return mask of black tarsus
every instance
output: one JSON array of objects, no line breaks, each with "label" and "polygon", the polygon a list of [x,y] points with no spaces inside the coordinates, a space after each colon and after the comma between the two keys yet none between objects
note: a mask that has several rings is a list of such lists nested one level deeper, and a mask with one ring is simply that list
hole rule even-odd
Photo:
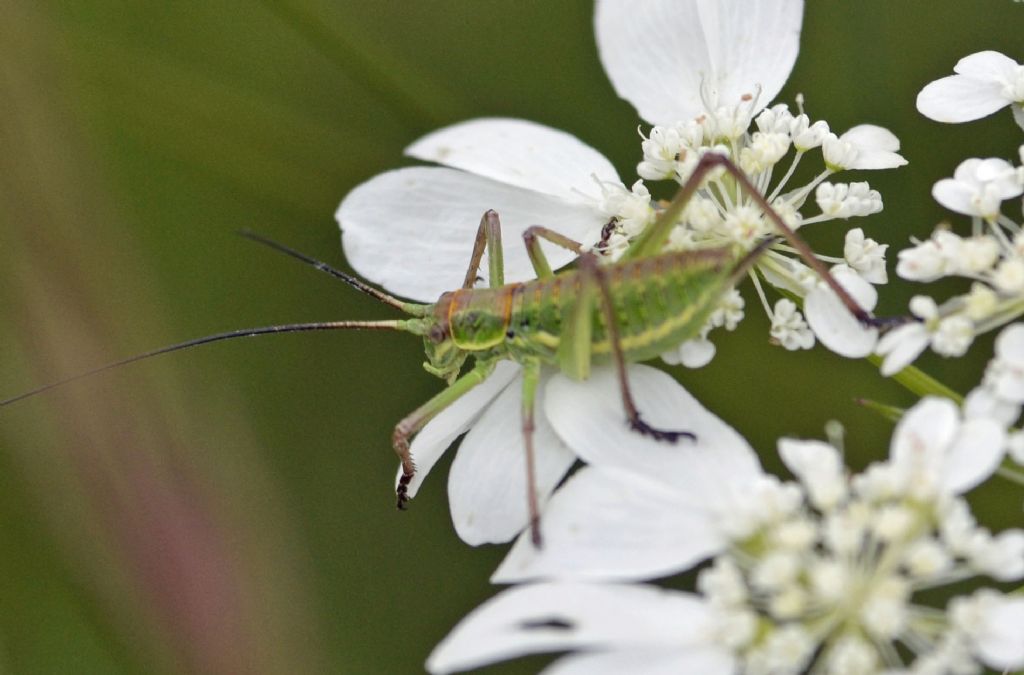
[{"label": "black tarsus", "polygon": [[693,433],[688,431],[674,430],[667,430],[654,427],[645,422],[637,411],[636,415],[629,418],[628,423],[631,429],[641,435],[647,436],[657,441],[661,441],[671,443],[675,443],[681,438],[687,438],[692,441],[697,441],[697,436]]}]

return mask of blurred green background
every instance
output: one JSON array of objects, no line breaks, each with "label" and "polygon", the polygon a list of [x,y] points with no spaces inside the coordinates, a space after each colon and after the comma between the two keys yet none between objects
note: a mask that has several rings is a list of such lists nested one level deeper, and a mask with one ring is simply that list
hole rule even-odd
[{"label": "blurred green background", "polygon": [[[186,2],[0,0],[0,262],[0,390],[8,395],[95,364],[203,334],[270,323],[387,316],[380,306],[321,275],[234,236],[247,226],[345,268],[333,212],[345,192],[374,174],[403,164],[402,147],[437,126],[485,114],[524,117],[570,131],[606,154],[630,183],[639,154],[635,112],[612,92],[595,55],[590,3],[493,0]],[[407,514],[393,510],[391,426],[441,386],[421,369],[422,347],[409,336],[353,333],[292,335],[217,345],[125,368],[2,411],[0,465],[0,671],[16,673],[267,672],[418,673],[429,650],[466,612],[494,592],[486,581],[505,547],[469,548],[456,539],[447,516],[444,461]],[[809,113],[840,131],[864,121],[884,125],[900,136],[909,167],[843,178],[870,181],[887,202],[883,214],[856,223],[896,250],[947,216],[930,198],[930,186],[968,156],[1015,157],[1022,135],[1007,112],[965,126],[940,125],[921,118],[912,105],[917,91],[968,53],[993,48],[1020,60],[1024,5],[1007,0],[975,2],[814,0],[807,9],[800,58],[780,101],[805,93]],[[851,402],[858,395],[906,406],[912,398],[865,363],[844,361],[822,350],[792,353],[768,346],[766,322],[748,297],[749,318],[735,334],[717,336],[719,355],[707,369],[674,372],[704,402],[743,432],[775,468],[774,439],[783,434],[820,435],[827,419],[843,420],[853,465],[885,455],[890,428]],[[975,383],[992,348],[989,338],[962,360],[922,359],[925,369],[963,392]],[[992,523],[1020,522],[1020,494],[1011,490],[978,504]],[[899,281],[882,290],[881,313],[901,313],[915,287]],[[842,225],[805,231],[819,251],[841,251]],[[495,672],[530,672],[535,662],[496,667]]]}]

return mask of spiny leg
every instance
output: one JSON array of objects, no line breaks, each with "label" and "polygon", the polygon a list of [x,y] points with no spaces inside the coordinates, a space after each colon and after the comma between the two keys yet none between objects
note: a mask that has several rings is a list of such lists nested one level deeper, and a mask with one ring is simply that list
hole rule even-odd
[{"label": "spiny leg", "polygon": [[534,413],[536,393],[540,375],[540,363],[536,360],[529,360],[523,363],[522,374],[523,378],[522,401],[522,433],[524,438],[528,511],[529,515],[529,526],[533,545],[539,549],[542,545],[542,538],[540,528],[540,520],[536,473],[536,461],[534,443],[535,421]]},{"label": "spiny leg", "polygon": [[[578,380],[586,379],[589,375],[591,358],[592,315],[595,290],[593,283],[589,284],[583,279],[570,310],[564,320],[557,355],[559,369],[571,378]],[[545,279],[554,277],[550,266],[539,244],[538,238],[542,238],[580,255],[584,254],[580,243],[542,226],[531,226],[524,231],[523,236],[525,246],[538,278]]]},{"label": "spiny leg", "polygon": [[392,437],[393,447],[401,462],[402,472],[396,491],[398,509],[405,509],[408,501],[408,486],[415,474],[416,468],[410,453],[410,437],[419,431],[433,418],[487,378],[495,368],[494,362],[477,362],[474,368],[405,417],[396,425]]},{"label": "spiny leg", "polygon": [[836,281],[822,261],[816,257],[810,248],[783,220],[775,210],[731,159],[716,153],[708,153],[702,156],[688,180],[683,184],[666,208],[659,214],[654,223],[637,238],[622,259],[636,259],[657,255],[662,249],[690,200],[704,181],[707,174],[714,169],[720,167],[732,176],[742,190],[748,194],[771,221],[780,234],[799,254],[804,261],[836,294],[854,317],[864,325],[881,326],[890,324],[892,319],[876,319],[860,306],[847,290]]},{"label": "spiny leg", "polygon": [[680,437],[687,437],[696,441],[696,437],[693,433],[686,431],[666,430],[653,427],[642,419],[631,392],[628,380],[627,365],[622,351],[621,340],[611,295],[605,275],[595,255],[587,253],[580,257],[580,271],[584,275],[583,284],[596,284],[598,292],[598,301],[603,312],[607,335],[612,351],[613,360],[615,365],[624,407],[631,428],[643,435],[649,436],[660,441],[676,442]]},{"label": "spiny leg", "polygon": [[504,285],[503,248],[502,249],[500,221],[497,212],[488,209],[482,216],[476,235],[472,254],[462,288],[467,289],[472,288],[475,284],[484,251],[488,250],[489,272],[489,284],[492,288]]},{"label": "spiny leg", "polygon": [[[501,229],[499,216],[495,210],[488,210],[482,217],[474,242],[474,248],[462,288],[471,288],[475,283],[484,251],[488,250],[489,260],[490,288],[504,285],[503,251],[501,240]],[[538,238],[542,238],[578,254],[582,253],[582,244],[566,236],[542,226],[533,225],[527,228],[522,235],[527,252],[538,278],[547,278],[553,276],[553,272],[538,242]]]},{"label": "spiny leg", "polygon": [[527,252],[538,278],[551,278],[554,274],[540,246],[538,238],[543,238],[557,245],[567,249],[579,255],[582,253],[582,244],[566,236],[545,227],[535,225],[527,228],[523,233],[523,239]]}]

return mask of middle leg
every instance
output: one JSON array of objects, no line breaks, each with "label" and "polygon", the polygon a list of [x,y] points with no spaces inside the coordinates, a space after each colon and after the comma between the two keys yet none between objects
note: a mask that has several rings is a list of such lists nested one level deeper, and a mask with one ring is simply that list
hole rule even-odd
[{"label": "middle leg", "polygon": [[611,347],[613,360],[616,370],[624,408],[631,428],[643,435],[649,436],[659,441],[676,442],[681,436],[696,440],[696,435],[688,431],[658,429],[643,420],[633,398],[628,379],[627,365],[621,343],[621,338],[614,310],[613,300],[605,274],[601,269],[597,257],[587,252],[580,259],[580,270],[583,275],[583,283],[596,285],[598,293],[597,300],[603,313],[607,338]]},{"label": "middle leg", "polygon": [[522,396],[522,429],[525,451],[525,461],[529,522],[532,544],[539,549],[542,545],[542,537],[540,529],[539,499],[537,494],[536,461],[534,442],[535,420],[535,408],[536,392],[540,377],[540,361],[532,360],[523,363],[522,370],[523,383]]}]

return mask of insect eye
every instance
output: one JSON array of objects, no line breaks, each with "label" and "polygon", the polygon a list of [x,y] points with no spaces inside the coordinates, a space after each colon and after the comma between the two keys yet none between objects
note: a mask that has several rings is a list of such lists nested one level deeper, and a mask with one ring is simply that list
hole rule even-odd
[{"label": "insect eye", "polygon": [[440,343],[444,341],[445,337],[445,332],[442,326],[438,325],[434,325],[429,329],[428,333],[428,337],[432,342],[436,343]]}]

